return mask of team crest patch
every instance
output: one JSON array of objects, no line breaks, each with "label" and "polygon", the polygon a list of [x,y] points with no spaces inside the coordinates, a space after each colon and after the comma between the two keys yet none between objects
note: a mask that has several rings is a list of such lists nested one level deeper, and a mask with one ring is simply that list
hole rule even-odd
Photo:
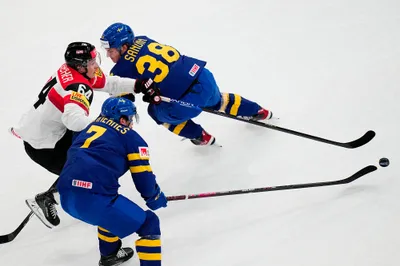
[{"label": "team crest patch", "polygon": [[140,158],[147,159],[148,159],[150,155],[149,152],[149,148],[147,147],[137,147],[139,148],[139,152]]},{"label": "team crest patch", "polygon": [[103,75],[103,73],[101,69],[99,68],[95,71],[95,75],[98,77],[102,77]]},{"label": "team crest patch", "polygon": [[189,73],[189,75],[194,76],[195,76],[198,71],[200,68],[197,64],[194,64],[190,70]]},{"label": "team crest patch", "polygon": [[83,188],[86,189],[92,189],[92,184],[93,186],[92,182],[85,181],[79,180],[74,180],[76,179],[72,180],[72,186],[77,187]]},{"label": "team crest patch", "polygon": [[72,92],[70,98],[71,101],[74,101],[79,103],[83,105],[88,109],[89,109],[90,105],[86,97],[82,94],[76,92]]}]

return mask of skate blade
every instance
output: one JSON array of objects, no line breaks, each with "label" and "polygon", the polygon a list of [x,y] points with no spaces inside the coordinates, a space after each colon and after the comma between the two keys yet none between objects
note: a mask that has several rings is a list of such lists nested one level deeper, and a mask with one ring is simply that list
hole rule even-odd
[{"label": "skate blade", "polygon": [[36,200],[29,199],[25,200],[25,201],[27,205],[30,209],[39,219],[45,226],[51,229],[54,227],[51,223],[49,223],[42,213],[40,208],[35,201]]},{"label": "skate blade", "polygon": [[[207,147],[211,147],[209,146],[213,147],[217,147],[222,148],[223,146],[215,141],[213,142],[215,143],[208,145],[194,145],[196,146]],[[189,140],[191,139],[186,138],[182,138],[181,141]]]}]

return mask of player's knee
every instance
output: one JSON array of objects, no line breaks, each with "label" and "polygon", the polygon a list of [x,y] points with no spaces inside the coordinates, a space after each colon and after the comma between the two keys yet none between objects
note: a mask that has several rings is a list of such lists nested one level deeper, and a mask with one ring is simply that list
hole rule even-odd
[{"label": "player's knee", "polygon": [[137,233],[140,237],[145,237],[143,238],[150,237],[156,237],[161,235],[160,226],[160,222],[158,216],[153,212],[147,209],[146,213],[146,217],[145,221],[142,225],[138,230]]}]

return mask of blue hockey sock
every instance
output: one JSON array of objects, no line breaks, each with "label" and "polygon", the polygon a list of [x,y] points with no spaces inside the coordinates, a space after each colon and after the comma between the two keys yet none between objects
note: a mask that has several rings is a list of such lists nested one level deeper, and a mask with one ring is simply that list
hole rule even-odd
[{"label": "blue hockey sock", "polygon": [[221,102],[217,105],[213,107],[211,107],[215,110],[236,116],[250,116],[257,115],[258,112],[261,108],[258,104],[247,99],[237,94],[231,93],[221,93]]},{"label": "blue hockey sock", "polygon": [[150,238],[144,237],[146,238],[141,238],[136,241],[136,249],[138,256],[140,260],[140,266],[161,266],[161,241],[158,236],[154,238],[148,237]]},{"label": "blue hockey sock", "polygon": [[120,239],[116,236],[111,233],[107,230],[101,227],[98,227],[98,231],[99,247],[101,255],[106,256],[112,254],[117,251],[121,247],[122,243]]},{"label": "blue hockey sock", "polygon": [[166,123],[163,124],[168,130],[178,135],[189,139],[193,139],[197,138],[202,135],[203,128],[199,125],[195,123],[191,120],[189,120],[177,125],[174,125]]}]

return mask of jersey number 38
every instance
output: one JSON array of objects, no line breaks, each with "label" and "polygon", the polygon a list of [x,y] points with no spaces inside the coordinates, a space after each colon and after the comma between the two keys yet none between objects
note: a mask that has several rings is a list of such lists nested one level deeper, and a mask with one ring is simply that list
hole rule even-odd
[{"label": "jersey number 38", "polygon": [[[153,42],[147,45],[148,50],[156,56],[149,55],[149,54],[139,57],[136,63],[136,67],[139,73],[143,74],[146,70],[154,74],[158,70],[160,70],[158,74],[154,76],[154,81],[159,83],[167,76],[169,72],[169,68],[168,64],[170,64],[176,61],[180,58],[180,54],[177,50],[170,46],[160,44],[156,42]],[[160,57],[167,62],[165,63],[162,61],[157,59],[156,57]]]}]

